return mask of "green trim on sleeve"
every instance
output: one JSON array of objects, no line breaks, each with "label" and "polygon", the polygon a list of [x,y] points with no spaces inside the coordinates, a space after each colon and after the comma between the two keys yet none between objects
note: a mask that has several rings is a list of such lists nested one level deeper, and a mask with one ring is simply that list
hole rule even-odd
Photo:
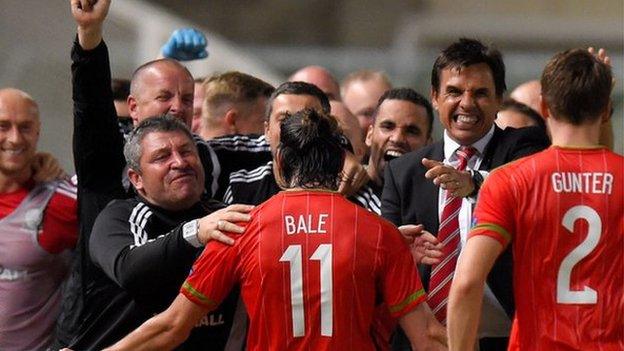
[{"label": "green trim on sleeve", "polygon": [[425,295],[425,293],[424,288],[421,288],[421,289],[413,293],[401,302],[393,306],[389,306],[389,311],[393,314],[399,312],[404,309],[404,308],[420,298]]},{"label": "green trim on sleeve", "polygon": [[488,223],[482,223],[475,226],[471,229],[471,232],[476,232],[481,230],[494,232],[498,234],[504,238],[506,242],[510,242],[512,238],[510,233],[504,228],[496,224]]},{"label": "green trim on sleeve", "polygon": [[182,289],[185,289],[187,292],[206,306],[211,307],[216,306],[219,304],[218,303],[211,299],[207,297],[197,290],[189,283],[186,280],[183,284]]}]

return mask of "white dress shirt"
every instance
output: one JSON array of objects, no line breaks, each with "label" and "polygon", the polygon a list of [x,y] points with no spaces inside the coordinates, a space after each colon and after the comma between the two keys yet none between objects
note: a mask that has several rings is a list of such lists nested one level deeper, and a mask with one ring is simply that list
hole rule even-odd
[{"label": "white dress shirt", "polygon": [[[511,326],[511,320],[486,283],[484,291],[484,297],[482,309],[482,315],[478,332],[478,337],[509,337]],[[462,206],[458,215],[461,243],[461,247],[465,246],[468,234],[472,225],[472,213],[476,202],[476,198],[465,197],[462,202]],[[472,145],[476,149],[476,153],[468,160],[466,170],[477,170],[483,159],[483,154],[486,146],[492,138],[495,128],[493,125],[486,135]],[[462,146],[449,137],[445,129],[444,134],[444,163],[451,166],[456,167],[459,161],[455,152]],[[446,193],[447,192],[440,187],[439,194],[438,214],[440,219],[442,214]],[[481,170],[480,172],[484,179],[488,176],[489,172]]]}]

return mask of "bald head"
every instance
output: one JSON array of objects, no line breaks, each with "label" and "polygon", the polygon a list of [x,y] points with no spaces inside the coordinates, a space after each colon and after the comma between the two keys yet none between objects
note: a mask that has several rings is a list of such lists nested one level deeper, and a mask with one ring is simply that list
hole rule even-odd
[{"label": "bald head", "polygon": [[292,74],[288,80],[289,81],[300,81],[316,85],[320,89],[327,95],[330,100],[341,100],[339,84],[330,72],[324,68],[319,66],[307,66]]},{"label": "bald head", "polygon": [[510,94],[510,98],[515,100],[528,106],[534,110],[540,112],[540,105],[541,85],[539,80],[532,80],[521,84],[513,90]]},{"label": "bald head", "polygon": [[39,113],[38,106],[32,97],[21,90],[10,88],[5,89],[0,89],[0,180],[4,180],[11,179],[20,182],[26,181],[30,178],[32,161],[36,152],[36,148],[39,137],[40,128]]},{"label": "bald head", "polygon": [[177,61],[169,59],[161,59],[146,63],[138,68],[133,75],[128,100],[129,113],[133,120],[135,125],[146,118],[164,114],[169,114],[183,121],[187,126],[191,126],[193,110],[194,88],[193,78],[189,71]]},{"label": "bald head", "polygon": [[367,147],[364,141],[357,118],[348,110],[344,103],[337,101],[330,101],[331,113],[337,120],[344,134],[350,142],[353,148],[355,156],[361,161],[364,156],[367,152]]},{"label": "bald head", "polygon": [[343,100],[346,106],[357,118],[363,135],[367,133],[369,128],[373,123],[373,115],[378,104],[379,99],[384,93],[392,88],[391,84],[388,78],[381,71],[361,70],[352,73],[347,76],[343,82],[341,90]]},{"label": "bald head", "polygon": [[7,114],[11,110],[18,113],[28,115],[38,120],[39,118],[39,111],[38,106],[34,99],[27,93],[18,89],[11,88],[0,89],[0,114]]}]

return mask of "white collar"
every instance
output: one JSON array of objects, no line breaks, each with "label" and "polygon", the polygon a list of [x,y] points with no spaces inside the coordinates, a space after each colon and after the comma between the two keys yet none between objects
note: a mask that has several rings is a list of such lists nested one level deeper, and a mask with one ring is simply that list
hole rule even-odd
[{"label": "white collar", "polygon": [[[443,137],[444,139],[444,160],[450,160],[455,157],[455,152],[462,146],[450,137],[445,128]],[[477,150],[477,155],[483,155],[485,148],[489,142],[492,138],[495,129],[495,125],[493,124],[489,131],[480,139],[476,142],[471,145],[473,147]]]}]

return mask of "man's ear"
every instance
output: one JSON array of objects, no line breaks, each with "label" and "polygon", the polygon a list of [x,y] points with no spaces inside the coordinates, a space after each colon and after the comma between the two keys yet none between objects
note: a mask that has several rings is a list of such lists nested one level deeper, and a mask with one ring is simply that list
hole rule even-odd
[{"label": "man's ear", "polygon": [[129,167],[128,172],[128,177],[130,181],[138,193],[142,193],[143,189],[143,186],[142,177],[140,173]]},{"label": "man's ear", "polygon": [[138,125],[139,122],[138,117],[138,105],[136,99],[131,95],[129,95],[127,99],[128,108],[129,114],[132,119],[133,123],[134,126]]},{"label": "man's ear", "polygon": [[430,100],[432,104],[432,106],[437,112],[438,108],[438,104],[437,102],[438,92],[434,89],[433,85],[430,89]]},{"label": "man's ear", "polygon": [[224,119],[224,128],[229,131],[235,133],[236,133],[237,129],[236,125],[239,114],[238,110],[234,108],[229,108],[225,114]]},{"label": "man's ear", "polygon": [[545,120],[551,116],[550,113],[548,106],[545,100],[541,94],[540,96],[539,103],[540,109],[540,113],[544,119]]},{"label": "man's ear", "polygon": [[612,99],[609,99],[609,102],[601,118],[601,122],[602,124],[610,122],[613,112]]},{"label": "man's ear", "polygon": [[370,148],[372,144],[372,139],[373,127],[374,129],[373,125],[369,125],[368,128],[365,138],[365,144]]}]

